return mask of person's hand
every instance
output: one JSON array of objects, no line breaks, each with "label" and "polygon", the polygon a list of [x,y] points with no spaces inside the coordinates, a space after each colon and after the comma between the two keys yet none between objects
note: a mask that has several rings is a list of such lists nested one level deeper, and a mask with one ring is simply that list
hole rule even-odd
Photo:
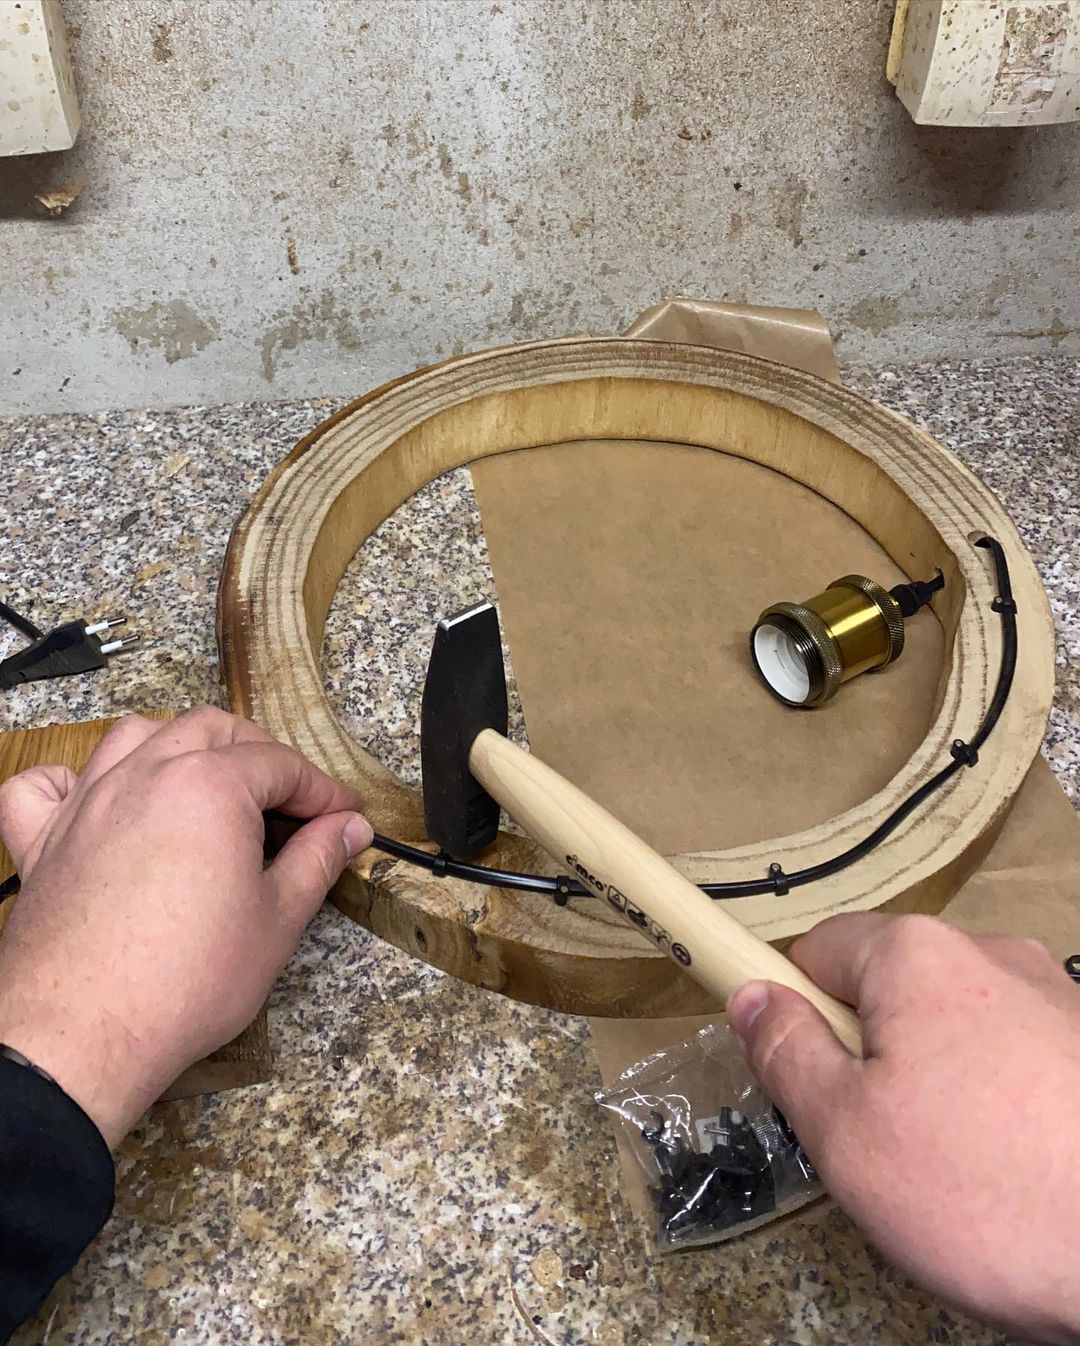
[{"label": "person's hand", "polygon": [[[0,943],[0,1040],[23,1054],[53,1077],[87,1111],[111,1146],[186,1066],[230,1040],[253,1019],[307,923],[348,861],[371,842],[359,797],[247,721],[207,706],[166,723],[126,717],[103,739],[81,776],[64,767],[38,766],[0,785],[0,833],[22,877],[22,888]],[[308,820],[264,869],[264,811],[271,808]]]},{"label": "person's hand", "polygon": [[928,1289],[1011,1332],[1048,1342],[1080,1342],[1080,991],[1040,944],[1007,937],[969,937],[937,918],[862,913],[828,919],[792,945],[790,956],[821,987],[857,1009],[863,1025],[865,1060],[849,1056],[815,1010],[797,993],[770,983],[750,982],[739,988],[728,1005],[731,1022],[763,1087],[784,1112],[832,1195],[882,1251]]}]

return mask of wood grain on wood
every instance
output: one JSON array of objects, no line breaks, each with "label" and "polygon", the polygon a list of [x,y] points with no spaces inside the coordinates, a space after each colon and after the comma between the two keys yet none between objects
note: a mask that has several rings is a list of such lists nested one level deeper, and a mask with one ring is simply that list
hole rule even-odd
[{"label": "wood grain on wood", "polygon": [[[112,718],[93,721],[51,725],[39,728],[7,732],[0,736],[0,782],[37,764],[58,763],[67,765],[77,772],[82,770],[96,746],[116,721]],[[190,1066],[162,1096],[167,1099],[209,1093],[263,1081],[270,1077],[270,1059],[265,1010],[243,1033],[207,1058]],[[11,857],[0,842],[0,881],[15,872]],[[14,902],[15,897],[0,905],[0,934]]]},{"label": "wood grain on wood", "polygon": [[[425,841],[420,798],[356,743],[333,716],[322,685],[318,649],[337,582],[364,539],[416,489],[443,471],[489,455],[582,439],[640,440],[691,445],[760,462],[841,506],[910,575],[944,571],[947,587],[934,603],[948,646],[934,721],[918,749],[884,789],[819,827],[726,850],[703,850],[671,859],[694,882],[761,878],[773,861],[792,871],[830,858],[866,835],[946,760],[953,739],[970,737],[981,722],[997,677],[1001,650],[1000,620],[991,607],[996,588],[989,555],[971,544],[985,532],[1000,538],[1008,555],[1019,612],[1020,647],[1014,691],[976,769],[960,773],[872,854],[839,874],[789,893],[739,899],[739,918],[768,941],[783,943],[831,913],[862,908],[938,911],[985,855],[1039,746],[1054,689],[1050,609],[1032,561],[996,497],[949,453],[909,422],[836,386],[785,366],[716,349],[638,340],[573,338],[464,356],[389,384],[345,408],[306,437],[270,476],[233,532],[219,591],[218,639],[231,705],[366,794],[377,829],[404,840]],[[333,894],[341,909],[400,947],[477,984],[560,1009],[597,1014],[653,1015],[704,1012],[713,1003],[678,969],[594,900],[557,908],[546,898],[443,882],[371,851],[354,864]],[[493,865],[554,871],[540,848],[527,840],[504,834],[489,855]]]}]

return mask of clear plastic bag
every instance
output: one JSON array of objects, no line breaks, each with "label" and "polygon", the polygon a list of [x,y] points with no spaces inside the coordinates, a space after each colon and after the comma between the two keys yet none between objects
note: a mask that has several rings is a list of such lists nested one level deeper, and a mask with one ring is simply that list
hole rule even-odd
[{"label": "clear plastic bag", "polygon": [[624,1139],[643,1174],[656,1216],[655,1235],[661,1251],[696,1246],[730,1238],[811,1201],[823,1191],[813,1168],[790,1127],[750,1074],[738,1042],[725,1023],[714,1023],[674,1048],[656,1053],[628,1068],[613,1084],[595,1095],[598,1104],[614,1113]]}]

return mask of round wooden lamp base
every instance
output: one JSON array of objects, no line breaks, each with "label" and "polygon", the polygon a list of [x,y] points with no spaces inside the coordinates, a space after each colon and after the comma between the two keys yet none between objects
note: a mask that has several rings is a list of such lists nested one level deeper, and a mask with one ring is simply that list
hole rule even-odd
[{"label": "round wooden lamp base", "polygon": [[[1019,654],[1012,694],[976,769],[962,771],[876,850],[843,872],[792,892],[739,899],[738,917],[770,941],[786,941],[831,913],[876,907],[937,912],[984,857],[1038,749],[1053,695],[1053,636],[1048,604],[1032,560],[995,496],[936,442],[905,421],[843,389],[782,365],[709,348],[637,340],[579,338],[494,350],[417,372],[366,395],[318,427],[274,470],[237,526],[228,549],[219,596],[219,643],[230,704],[366,795],[377,830],[404,841],[426,845],[421,798],[356,743],[331,713],[318,663],[322,632],[338,581],[366,537],[419,487],[448,469],[494,454],[590,439],[622,439],[695,446],[763,464],[837,504],[909,574],[945,573],[946,586],[933,605],[944,630],[946,652],[935,714],[925,737],[890,783],[862,803],[812,829],[726,850],[703,850],[673,858],[695,882],[760,878],[775,861],[788,872],[827,860],[867,834],[946,760],[953,739],[970,737],[981,722],[998,676],[1002,643],[993,566],[973,539],[990,533],[1006,548],[1019,615]],[[440,880],[372,851],[353,865],[333,895],[342,910],[394,944],[472,983],[561,1010],[604,1015],[668,1015],[712,1009],[697,985],[614,914],[588,899],[559,909],[550,899]],[[527,839],[503,833],[485,862],[496,866],[554,873],[552,863]]]}]

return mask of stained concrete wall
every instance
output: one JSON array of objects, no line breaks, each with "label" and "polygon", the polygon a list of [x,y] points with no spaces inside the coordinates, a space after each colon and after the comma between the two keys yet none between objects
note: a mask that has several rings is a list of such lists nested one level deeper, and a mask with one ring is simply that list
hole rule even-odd
[{"label": "stained concrete wall", "polygon": [[[645,304],[679,293],[821,307],[839,334],[843,357],[873,359],[1077,350],[1079,136],[1076,127],[964,131],[915,128],[883,77],[892,0],[331,0],[65,0],[83,109],[83,136],[70,153],[0,162],[0,411],[37,410],[351,394],[449,352],[574,330],[616,331]],[[35,197],[82,182],[78,196],[54,218]]]}]

